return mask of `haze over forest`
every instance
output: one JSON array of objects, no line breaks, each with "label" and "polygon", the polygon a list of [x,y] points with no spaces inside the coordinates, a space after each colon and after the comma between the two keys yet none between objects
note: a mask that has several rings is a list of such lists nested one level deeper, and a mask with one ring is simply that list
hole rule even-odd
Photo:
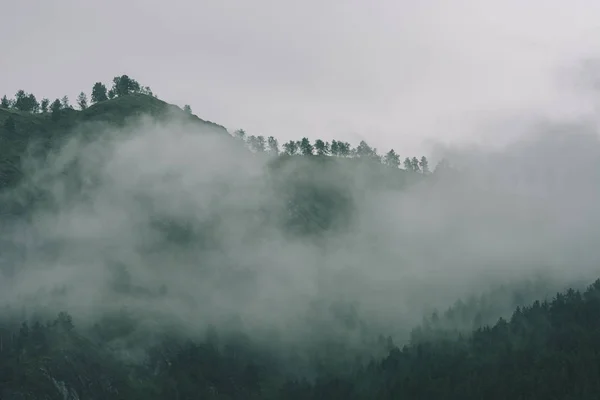
[{"label": "haze over forest", "polygon": [[[326,134],[327,118],[315,113],[317,129],[294,129],[277,136],[281,122],[258,123],[245,112],[231,112],[224,122],[205,115],[224,115],[189,101],[171,105],[174,89],[167,98],[136,70],[95,77],[73,92],[73,82],[65,79],[65,92],[37,89],[26,79],[0,97],[0,399],[519,399],[596,399],[600,384],[600,246],[600,144],[594,98],[599,67],[578,46],[568,58],[565,52],[574,36],[565,36],[547,56],[560,84],[536,93],[554,93],[563,84],[565,97],[536,102],[530,89],[543,87],[544,79],[510,89],[527,99],[493,112],[474,108],[477,118],[447,128],[482,129],[476,140],[451,142],[441,134],[426,146],[408,132],[406,140],[386,135],[396,119],[383,119],[372,138],[339,127]],[[365,103],[380,82],[369,68],[355,67],[376,86],[363,86]],[[355,106],[342,107],[359,129],[369,114],[352,115]],[[357,93],[341,74],[337,93]],[[457,93],[456,121],[464,117],[457,105],[474,104]],[[250,127],[228,126],[231,119],[248,120]],[[443,126],[433,122],[416,130],[423,132]],[[305,128],[309,107],[297,114]],[[419,103],[418,118],[427,118],[427,107]],[[488,95],[481,97],[482,104],[501,104]],[[268,109],[262,92],[255,101]],[[450,121],[432,110],[431,119]],[[383,15],[381,5],[367,20]],[[458,10],[475,8],[462,0]],[[373,105],[385,103],[385,90]],[[273,83],[284,78],[273,70]],[[560,112],[557,105],[574,100]]]},{"label": "haze over forest", "polygon": [[[75,320],[83,339],[104,345],[111,357],[127,366],[149,367],[149,348],[183,340],[202,340],[207,333],[244,336],[248,346],[275,365],[283,364],[283,376],[266,375],[265,380],[313,379],[323,373],[345,376],[371,359],[377,360],[395,347],[462,334],[510,316],[515,308],[570,287],[581,288],[597,277],[597,175],[600,147],[592,125],[543,126],[503,151],[454,151],[431,169],[426,156],[401,155],[401,151],[380,152],[363,141],[355,146],[346,142],[300,139],[279,144],[278,139],[227,129],[196,117],[188,105],[181,108],[167,104],[126,74],[115,77],[110,88],[100,81],[92,86],[90,106],[85,91],[77,98],[77,111],[66,97],[51,102],[24,91],[2,99],[3,163],[2,300],[6,305],[6,333],[19,326],[17,321]],[[217,390],[215,396],[250,397],[248,384],[241,383],[240,393],[220,393],[213,385],[192,379],[194,390]],[[69,384],[51,374],[70,375],[49,356],[47,375],[56,388]],[[14,332],[2,339],[15,347],[16,372],[25,354],[38,359],[22,348]],[[262,388],[252,396],[279,397],[282,389]],[[16,380],[4,382],[16,392]],[[150,389],[128,388],[139,395]],[[440,321],[439,312],[451,308]]]}]

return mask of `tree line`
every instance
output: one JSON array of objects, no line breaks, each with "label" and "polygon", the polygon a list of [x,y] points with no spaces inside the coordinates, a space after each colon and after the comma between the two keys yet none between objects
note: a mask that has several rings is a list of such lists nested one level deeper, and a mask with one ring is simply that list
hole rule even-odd
[{"label": "tree line", "polygon": [[[86,93],[82,91],[77,97],[76,104],[80,110],[85,110],[89,105],[136,93],[151,95],[156,97],[148,86],[142,86],[134,79],[126,75],[122,75],[113,77],[112,84],[110,90],[103,82],[96,82],[93,86],[91,91],[90,102]],[[33,93],[28,93],[23,90],[18,90],[13,98],[8,98],[5,94],[0,100],[0,108],[10,109],[37,114],[38,113],[55,113],[63,109],[74,109],[70,102],[69,97],[66,95],[51,102],[48,98],[44,98],[39,101]]]},{"label": "tree line", "polygon": [[430,174],[429,163],[427,157],[423,156],[419,158],[415,157],[407,157],[401,163],[401,157],[393,148],[383,155],[378,154],[377,149],[370,146],[363,140],[355,148],[349,143],[344,141],[332,140],[331,142],[318,139],[312,142],[306,137],[299,140],[291,140],[283,144],[280,149],[279,141],[273,136],[266,137],[259,135],[248,135],[244,129],[238,129],[233,134],[234,137],[244,142],[250,150],[256,153],[268,153],[274,155],[284,154],[290,156],[299,155],[310,156],[314,155],[321,156],[329,156],[366,159],[375,161],[391,167],[398,168],[402,165],[406,171],[417,172],[425,174]]},{"label": "tree line", "polygon": [[[233,135],[244,142],[251,151],[276,155],[285,154],[290,156],[297,155],[309,156],[313,155],[368,159],[397,169],[403,166],[404,170],[426,174],[430,172],[429,163],[426,157],[407,157],[402,161],[400,155],[392,149],[383,155],[378,154],[377,149],[370,146],[363,140],[355,148],[348,142],[339,140],[325,141],[319,138],[312,143],[306,136],[300,140],[291,140],[283,144],[280,149],[279,141],[272,136],[266,137],[259,135],[247,135],[243,128],[235,131]],[[101,82],[97,82],[93,85],[89,101],[86,93],[82,92],[77,96],[76,103],[78,109],[83,110],[87,109],[89,105],[132,94],[144,94],[156,97],[149,86],[143,86],[136,80],[126,75],[113,77],[111,89]],[[19,89],[12,100],[5,95],[0,99],[0,108],[10,109],[37,114],[51,113],[53,118],[58,118],[60,110],[74,109],[67,95],[50,102],[49,98],[43,98],[40,102],[33,93],[29,93]],[[4,127],[8,132],[12,132],[16,129],[13,118],[9,118],[5,122]],[[191,107],[187,103],[182,109],[188,113],[192,113]]]}]

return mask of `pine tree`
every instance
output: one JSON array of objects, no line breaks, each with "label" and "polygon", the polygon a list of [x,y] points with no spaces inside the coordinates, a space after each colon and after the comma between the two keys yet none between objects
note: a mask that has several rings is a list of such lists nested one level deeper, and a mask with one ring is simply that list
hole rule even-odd
[{"label": "pine tree", "polygon": [[8,99],[6,95],[5,95],[1,98],[0,103],[0,107],[5,108],[7,109],[11,107],[11,103],[9,99]]},{"label": "pine tree", "polygon": [[79,107],[81,110],[85,110],[88,106],[87,96],[86,95],[84,92],[82,92],[78,95],[77,102],[77,103]]},{"label": "pine tree", "polygon": [[69,102],[69,99],[67,95],[64,95],[61,100],[60,99],[61,103],[63,109],[67,109],[71,108],[71,106]]},{"label": "pine tree", "polygon": [[267,144],[269,151],[272,155],[278,155],[279,153],[279,144],[277,139],[272,136],[269,136],[267,140]]},{"label": "pine tree", "polygon": [[391,167],[398,168],[400,165],[400,157],[392,148],[384,157],[384,164],[385,164]]},{"label": "pine tree", "polygon": [[419,160],[415,157],[413,157],[411,161],[412,166],[412,170],[415,172],[419,172],[420,171]]},{"label": "pine tree", "polygon": [[429,174],[429,167],[427,158],[424,156],[422,156],[419,162],[420,167],[423,174]]},{"label": "pine tree", "polygon": [[330,148],[329,144],[320,139],[316,139],[314,147],[318,155],[322,155],[321,156],[329,154]]},{"label": "pine tree", "polygon": [[48,111],[49,106],[50,102],[48,98],[43,98],[40,104],[41,112],[43,113],[47,113]]},{"label": "pine tree", "polygon": [[100,82],[96,82],[92,88],[91,99],[92,104],[108,100],[107,92],[107,88],[104,84]]},{"label": "pine tree", "polygon": [[313,146],[310,142],[308,138],[304,137],[300,142],[299,146],[300,150],[303,155],[312,155],[314,150]]}]

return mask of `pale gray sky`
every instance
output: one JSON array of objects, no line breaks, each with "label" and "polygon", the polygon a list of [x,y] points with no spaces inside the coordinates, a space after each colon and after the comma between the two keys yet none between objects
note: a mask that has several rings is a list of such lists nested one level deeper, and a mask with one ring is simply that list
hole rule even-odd
[{"label": "pale gray sky", "polygon": [[[356,144],[362,138],[383,151],[393,147],[403,156],[427,151],[426,141],[461,142],[466,139],[489,140],[477,123],[544,113],[552,116],[590,112],[590,99],[572,94],[573,71],[580,61],[600,54],[600,2],[593,0],[360,0],[277,0],[174,0],[166,1],[144,0],[42,0],[20,1],[0,0],[0,92],[12,95],[20,88],[42,97],[56,98],[66,94],[73,100],[82,89],[89,93],[95,81],[109,83],[113,76],[126,73],[151,88],[164,100],[180,105],[188,103],[199,117],[225,125],[228,129],[244,128],[251,134],[273,135],[283,140],[305,136],[344,139]],[[494,136],[503,132],[492,130]]]}]

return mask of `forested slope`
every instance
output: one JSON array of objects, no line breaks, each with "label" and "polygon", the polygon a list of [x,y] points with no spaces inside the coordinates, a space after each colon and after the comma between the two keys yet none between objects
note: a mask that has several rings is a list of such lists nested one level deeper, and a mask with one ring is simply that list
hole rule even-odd
[{"label": "forested slope", "polygon": [[[403,157],[393,150],[381,155],[364,141],[354,146],[344,141],[301,138],[280,144],[277,139],[227,129],[193,115],[189,106],[179,108],[156,98],[150,90],[125,75],[114,78],[110,91],[100,81],[93,86],[90,106],[84,93],[77,98],[78,111],[65,98],[49,103],[23,91],[0,103],[0,306],[0,399],[589,399],[595,399],[600,388],[600,280],[585,288],[597,273],[594,265],[574,260],[570,270],[563,254],[581,254],[594,230],[578,230],[571,218],[553,226],[546,218],[565,204],[558,195],[542,205],[526,193],[481,185],[442,161],[432,172],[427,157]],[[576,235],[572,247],[564,227]],[[585,261],[595,259],[590,250]]]}]

